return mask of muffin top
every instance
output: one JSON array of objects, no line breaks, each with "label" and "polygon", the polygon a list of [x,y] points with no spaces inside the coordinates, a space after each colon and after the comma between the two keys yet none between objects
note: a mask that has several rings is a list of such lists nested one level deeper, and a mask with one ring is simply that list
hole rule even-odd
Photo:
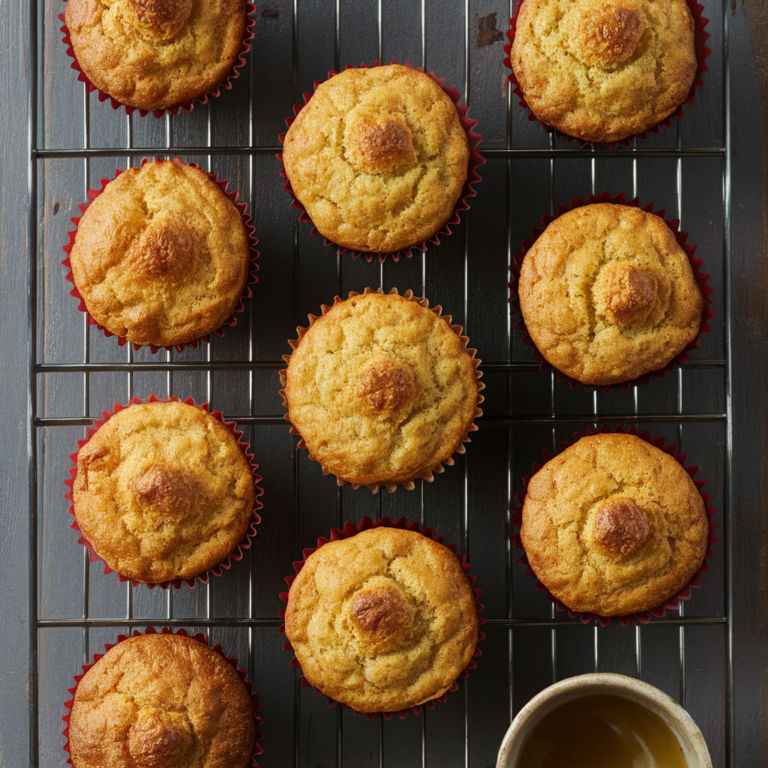
[{"label": "muffin top", "polygon": [[394,252],[418,244],[438,233],[452,215],[467,177],[470,148],[453,101],[431,77],[413,68],[396,64],[366,69],[348,69],[320,85],[286,133],[282,158],[294,193],[305,208],[320,233],[337,244],[357,251]]},{"label": "muffin top", "polygon": [[557,599],[573,610],[605,616],[619,616],[654,608],[684,588],[700,567],[706,553],[709,529],[702,497],[685,469],[671,456],[634,435],[616,433],[586,436],[545,464],[529,481],[522,513],[521,539],[534,574]]},{"label": "muffin top", "polygon": [[180,635],[151,634],[132,637],[111,648],[85,675],[77,686],[69,724],[69,747],[74,768],[244,768],[250,764],[256,738],[254,708],[249,692],[231,663],[199,641]]},{"label": "muffin top", "polygon": [[421,477],[431,480],[433,471],[460,449],[478,411],[477,361],[466,347],[466,340],[440,313],[440,308],[428,308],[428,302],[404,296],[371,292],[338,302],[312,325],[294,346],[285,377],[285,397],[289,420],[301,435],[311,457],[321,463],[325,473],[333,473],[341,481],[378,489],[379,485],[393,486]]},{"label": "muffin top", "polygon": [[595,142],[614,142],[654,127],[674,112],[687,99],[698,68],[694,38],[694,20],[685,0],[525,0],[520,10],[511,57],[514,72],[530,108],[541,121],[579,139]]},{"label": "muffin top", "polygon": [[246,22],[246,0],[67,0],[65,20],[70,33],[71,42],[80,67],[95,86],[123,104],[145,110],[160,110],[185,105],[209,91],[224,80],[235,64],[242,48]]},{"label": "muffin top", "polygon": [[520,274],[519,289],[520,304],[528,332],[544,358],[559,370],[586,385],[608,385],[629,381],[651,371],[662,369],[694,340],[700,331],[704,300],[687,255],[663,219],[632,206],[603,203],[574,208],[551,222],[526,254]]},{"label": "muffin top", "polygon": [[363,713],[396,711],[421,704],[444,694],[472,659],[478,636],[478,619],[473,590],[458,558],[446,547],[416,532],[379,526],[346,539],[325,544],[307,559],[290,589],[285,618],[286,633],[307,680],[326,695]]},{"label": "muffin top", "polygon": [[236,307],[248,282],[251,254],[246,226],[239,210],[216,183],[200,169],[177,161],[147,162],[141,169],[131,168],[112,181],[90,205],[79,222],[70,258],[75,283],[95,321],[112,333],[140,345],[171,346],[191,342],[220,328]]},{"label": "muffin top", "polygon": [[194,577],[225,560],[243,539],[252,520],[256,489],[250,465],[230,430],[204,410],[181,402],[134,404],[111,416],[79,451],[73,493],[74,512],[81,531],[100,556],[116,573],[148,584]]}]

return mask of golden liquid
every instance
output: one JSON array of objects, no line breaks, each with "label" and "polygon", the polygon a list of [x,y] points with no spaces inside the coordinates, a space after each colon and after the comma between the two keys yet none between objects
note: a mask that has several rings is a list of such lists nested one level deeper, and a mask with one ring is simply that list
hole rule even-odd
[{"label": "golden liquid", "polygon": [[678,739],[661,717],[640,704],[621,696],[607,694],[585,696],[565,703],[551,711],[537,723],[524,743],[516,768],[687,768],[687,763]]}]

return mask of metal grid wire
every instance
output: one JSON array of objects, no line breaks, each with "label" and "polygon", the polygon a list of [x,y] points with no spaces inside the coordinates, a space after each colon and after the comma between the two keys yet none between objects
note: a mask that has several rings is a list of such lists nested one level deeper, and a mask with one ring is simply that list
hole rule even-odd
[{"label": "metal grid wire", "polygon": [[[134,146],[132,118],[125,116],[127,142],[124,148],[91,147],[90,98],[84,97],[83,146],[57,149],[42,147],[38,133],[43,90],[40,79],[43,25],[47,22],[35,8],[31,13],[30,40],[30,152],[29,181],[31,198],[30,221],[29,327],[30,503],[33,518],[30,530],[30,665],[31,675],[30,716],[30,765],[40,765],[38,712],[39,686],[38,642],[41,631],[52,628],[82,628],[84,637],[84,663],[99,649],[89,648],[89,629],[100,627],[116,628],[155,626],[234,627],[248,628],[249,654],[252,650],[254,627],[279,627],[280,619],[254,615],[253,600],[249,598],[250,615],[225,618],[213,617],[207,587],[205,616],[175,618],[173,589],[167,589],[164,619],[134,618],[133,606],[135,590],[128,588],[125,616],[114,620],[89,617],[90,570],[87,550],[82,549],[84,590],[82,618],[42,618],[38,616],[38,553],[40,529],[39,451],[46,450],[38,442],[38,428],[83,427],[91,424],[90,378],[93,374],[112,373],[125,375],[129,397],[148,394],[134,391],[135,373],[165,372],[168,397],[174,394],[173,373],[205,371],[206,401],[214,399],[212,373],[220,371],[248,371],[250,411],[242,414],[226,413],[227,418],[247,426],[285,425],[282,416],[255,415],[255,372],[280,370],[283,361],[257,359],[252,316],[247,360],[238,361],[211,360],[211,345],[203,344],[206,360],[180,360],[174,352],[161,352],[150,361],[137,360],[131,345],[126,345],[124,362],[92,362],[87,316],[82,315],[82,361],[49,363],[39,359],[38,332],[38,301],[44,276],[39,273],[39,166],[54,159],[75,159],[82,162],[83,184],[79,194],[85,201],[93,158],[115,158],[133,166],[142,156],[205,156],[209,172],[213,156],[238,155],[248,157],[250,201],[254,191],[254,157],[279,153],[280,146],[254,146],[254,102],[250,100],[248,141],[242,146],[213,146],[212,106],[195,108],[207,111],[207,146],[172,146],[174,118],[165,114],[166,146]],[[685,230],[682,188],[682,160],[688,157],[723,158],[724,231],[725,359],[696,360],[678,367],[678,412],[638,414],[638,386],[633,387],[633,410],[625,413],[600,412],[598,393],[593,394],[591,423],[595,426],[605,423],[677,423],[678,444],[682,443],[683,423],[718,422],[724,425],[727,438],[723,457],[724,487],[729,489],[731,423],[728,324],[730,173],[728,94],[724,98],[726,141],[723,147],[681,148],[678,120],[676,148],[650,148],[639,146],[611,151],[610,158],[632,160],[634,197],[637,192],[637,165],[644,158],[677,158],[677,204]],[[555,213],[555,160],[591,157],[592,193],[600,193],[595,184],[596,159],[606,154],[557,146],[553,135],[547,149],[512,148],[512,111],[517,108],[510,88],[507,94],[507,147],[482,149],[485,157],[506,159],[508,190],[512,188],[514,159],[544,159],[550,161],[550,215]],[[725,616],[688,617],[681,602],[679,617],[669,616],[655,624],[679,626],[680,703],[686,705],[686,649],[684,628],[697,625],[724,625],[727,639],[725,764],[732,764],[730,737],[732,714],[730,623],[729,548],[723,548],[726,565]],[[37,402],[36,381],[41,374],[83,374],[82,416],[42,415]],[[726,411],[721,413],[683,413],[683,369],[719,369],[725,374]],[[513,713],[512,630],[518,626],[550,629],[553,679],[556,675],[557,630],[574,625],[556,618],[554,606],[548,619],[528,619],[512,616],[513,551],[507,543],[507,617],[489,619],[488,625],[509,629],[510,717]],[[551,426],[551,449],[556,447],[556,426],[590,422],[582,415],[562,415],[556,406],[554,371],[550,375],[551,411],[547,416],[508,415],[483,418],[483,422],[510,426],[538,424]],[[464,101],[471,105],[470,48],[472,17],[469,0],[464,1],[465,64]],[[538,362],[510,361],[482,363],[484,372],[508,373],[538,370]],[[468,489],[465,466],[464,491],[464,539],[459,548],[468,553],[472,546],[472,521],[469,516]],[[293,83],[296,92],[298,79],[297,57],[300,1],[293,0]],[[435,0],[421,0],[422,40],[422,66],[427,64],[427,3]],[[723,53],[725,89],[728,85],[728,15],[723,7]],[[340,0],[335,0],[335,68],[340,70]],[[294,690],[296,717],[294,759],[298,766],[300,688],[297,680]],[[297,450],[294,446],[293,516],[297,520],[299,476]],[[510,209],[507,205],[507,265],[518,248],[512,234]],[[638,677],[643,667],[640,625],[633,628]],[[510,503],[521,481],[513,475],[510,439],[510,457],[507,484]],[[378,0],[378,60],[383,60],[382,1]],[[427,712],[422,715],[422,765],[427,766]],[[338,760],[341,766],[342,718],[340,708],[336,709]],[[421,260],[422,291],[426,283],[427,257],[419,253],[413,260]],[[294,221],[294,264],[298,264],[299,224]],[[345,520],[340,488],[337,503],[337,522],[340,527]],[[599,628],[594,626],[594,667],[599,667],[598,642]],[[336,257],[338,291],[341,295],[343,258]],[[512,344],[512,318],[507,316],[508,347]],[[723,517],[728,520],[730,499],[726,492]],[[251,91],[257,74],[251,65],[241,76],[250,71]],[[468,270],[468,252],[465,233],[464,272]],[[255,588],[252,572],[248,588],[251,596]],[[456,762],[470,763],[467,745],[464,757]],[[377,269],[383,286],[385,264]],[[465,324],[468,298],[465,291],[463,312]],[[379,763],[385,764],[381,737]],[[514,13],[517,3],[510,0],[509,15]],[[295,540],[296,551],[308,543]],[[420,516],[424,519],[423,489]],[[381,493],[377,504],[382,515]],[[242,317],[252,315],[250,306]],[[465,735],[469,728],[465,714]]]}]

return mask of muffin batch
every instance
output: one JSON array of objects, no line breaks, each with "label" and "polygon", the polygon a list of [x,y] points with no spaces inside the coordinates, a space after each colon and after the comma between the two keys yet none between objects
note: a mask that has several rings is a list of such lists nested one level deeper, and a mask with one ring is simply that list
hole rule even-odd
[{"label": "muffin batch", "polygon": [[[290,341],[276,385],[299,448],[339,484],[399,498],[448,471],[482,425],[481,353],[432,296],[419,298],[404,285],[387,292],[375,285],[328,299]],[[335,530],[294,565],[281,627],[308,686],[358,713],[401,713],[443,700],[481,655],[483,610],[465,557],[433,530],[386,517]],[[285,188],[330,247],[391,261],[444,235],[466,205],[480,160],[474,125],[441,80],[409,65],[375,65],[336,73],[318,86],[281,137]],[[234,424],[190,400],[159,399],[147,392],[97,421],[75,455],[68,497],[80,542],[119,579],[166,589],[218,577],[252,545],[258,559],[261,500],[258,429],[249,448]],[[529,568],[554,601],[585,621],[643,621],[684,600],[710,555],[712,513],[683,456],[646,435],[620,427],[583,436],[535,469],[512,519]],[[708,329],[710,290],[675,222],[623,198],[574,206],[553,219],[527,248],[509,287],[512,305],[542,360],[579,388],[624,386],[673,369]],[[81,310],[119,345],[183,350],[233,325],[255,282],[256,239],[246,210],[223,182],[191,163],[157,158],[107,180],[76,222],[65,263]],[[642,134],[662,123],[688,99],[700,68],[695,45],[696,22],[685,0],[524,0],[507,60],[528,105],[542,124],[584,142],[613,143]],[[234,665],[202,639],[165,631],[123,638],[84,672],[68,705],[68,748],[74,768],[257,765],[259,707]],[[68,0],[64,22],[78,70],[117,106],[162,114],[219,92],[248,49],[251,7],[242,0]],[[280,513],[267,502],[262,531]]]}]

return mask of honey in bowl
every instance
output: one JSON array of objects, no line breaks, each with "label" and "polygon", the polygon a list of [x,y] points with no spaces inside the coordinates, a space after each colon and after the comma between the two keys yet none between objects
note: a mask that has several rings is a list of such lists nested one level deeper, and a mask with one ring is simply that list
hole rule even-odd
[{"label": "honey in bowl", "polygon": [[641,704],[622,696],[607,694],[597,694],[580,697],[564,703],[552,710],[535,725],[523,746],[516,768],[688,768],[680,742],[662,717]]}]

